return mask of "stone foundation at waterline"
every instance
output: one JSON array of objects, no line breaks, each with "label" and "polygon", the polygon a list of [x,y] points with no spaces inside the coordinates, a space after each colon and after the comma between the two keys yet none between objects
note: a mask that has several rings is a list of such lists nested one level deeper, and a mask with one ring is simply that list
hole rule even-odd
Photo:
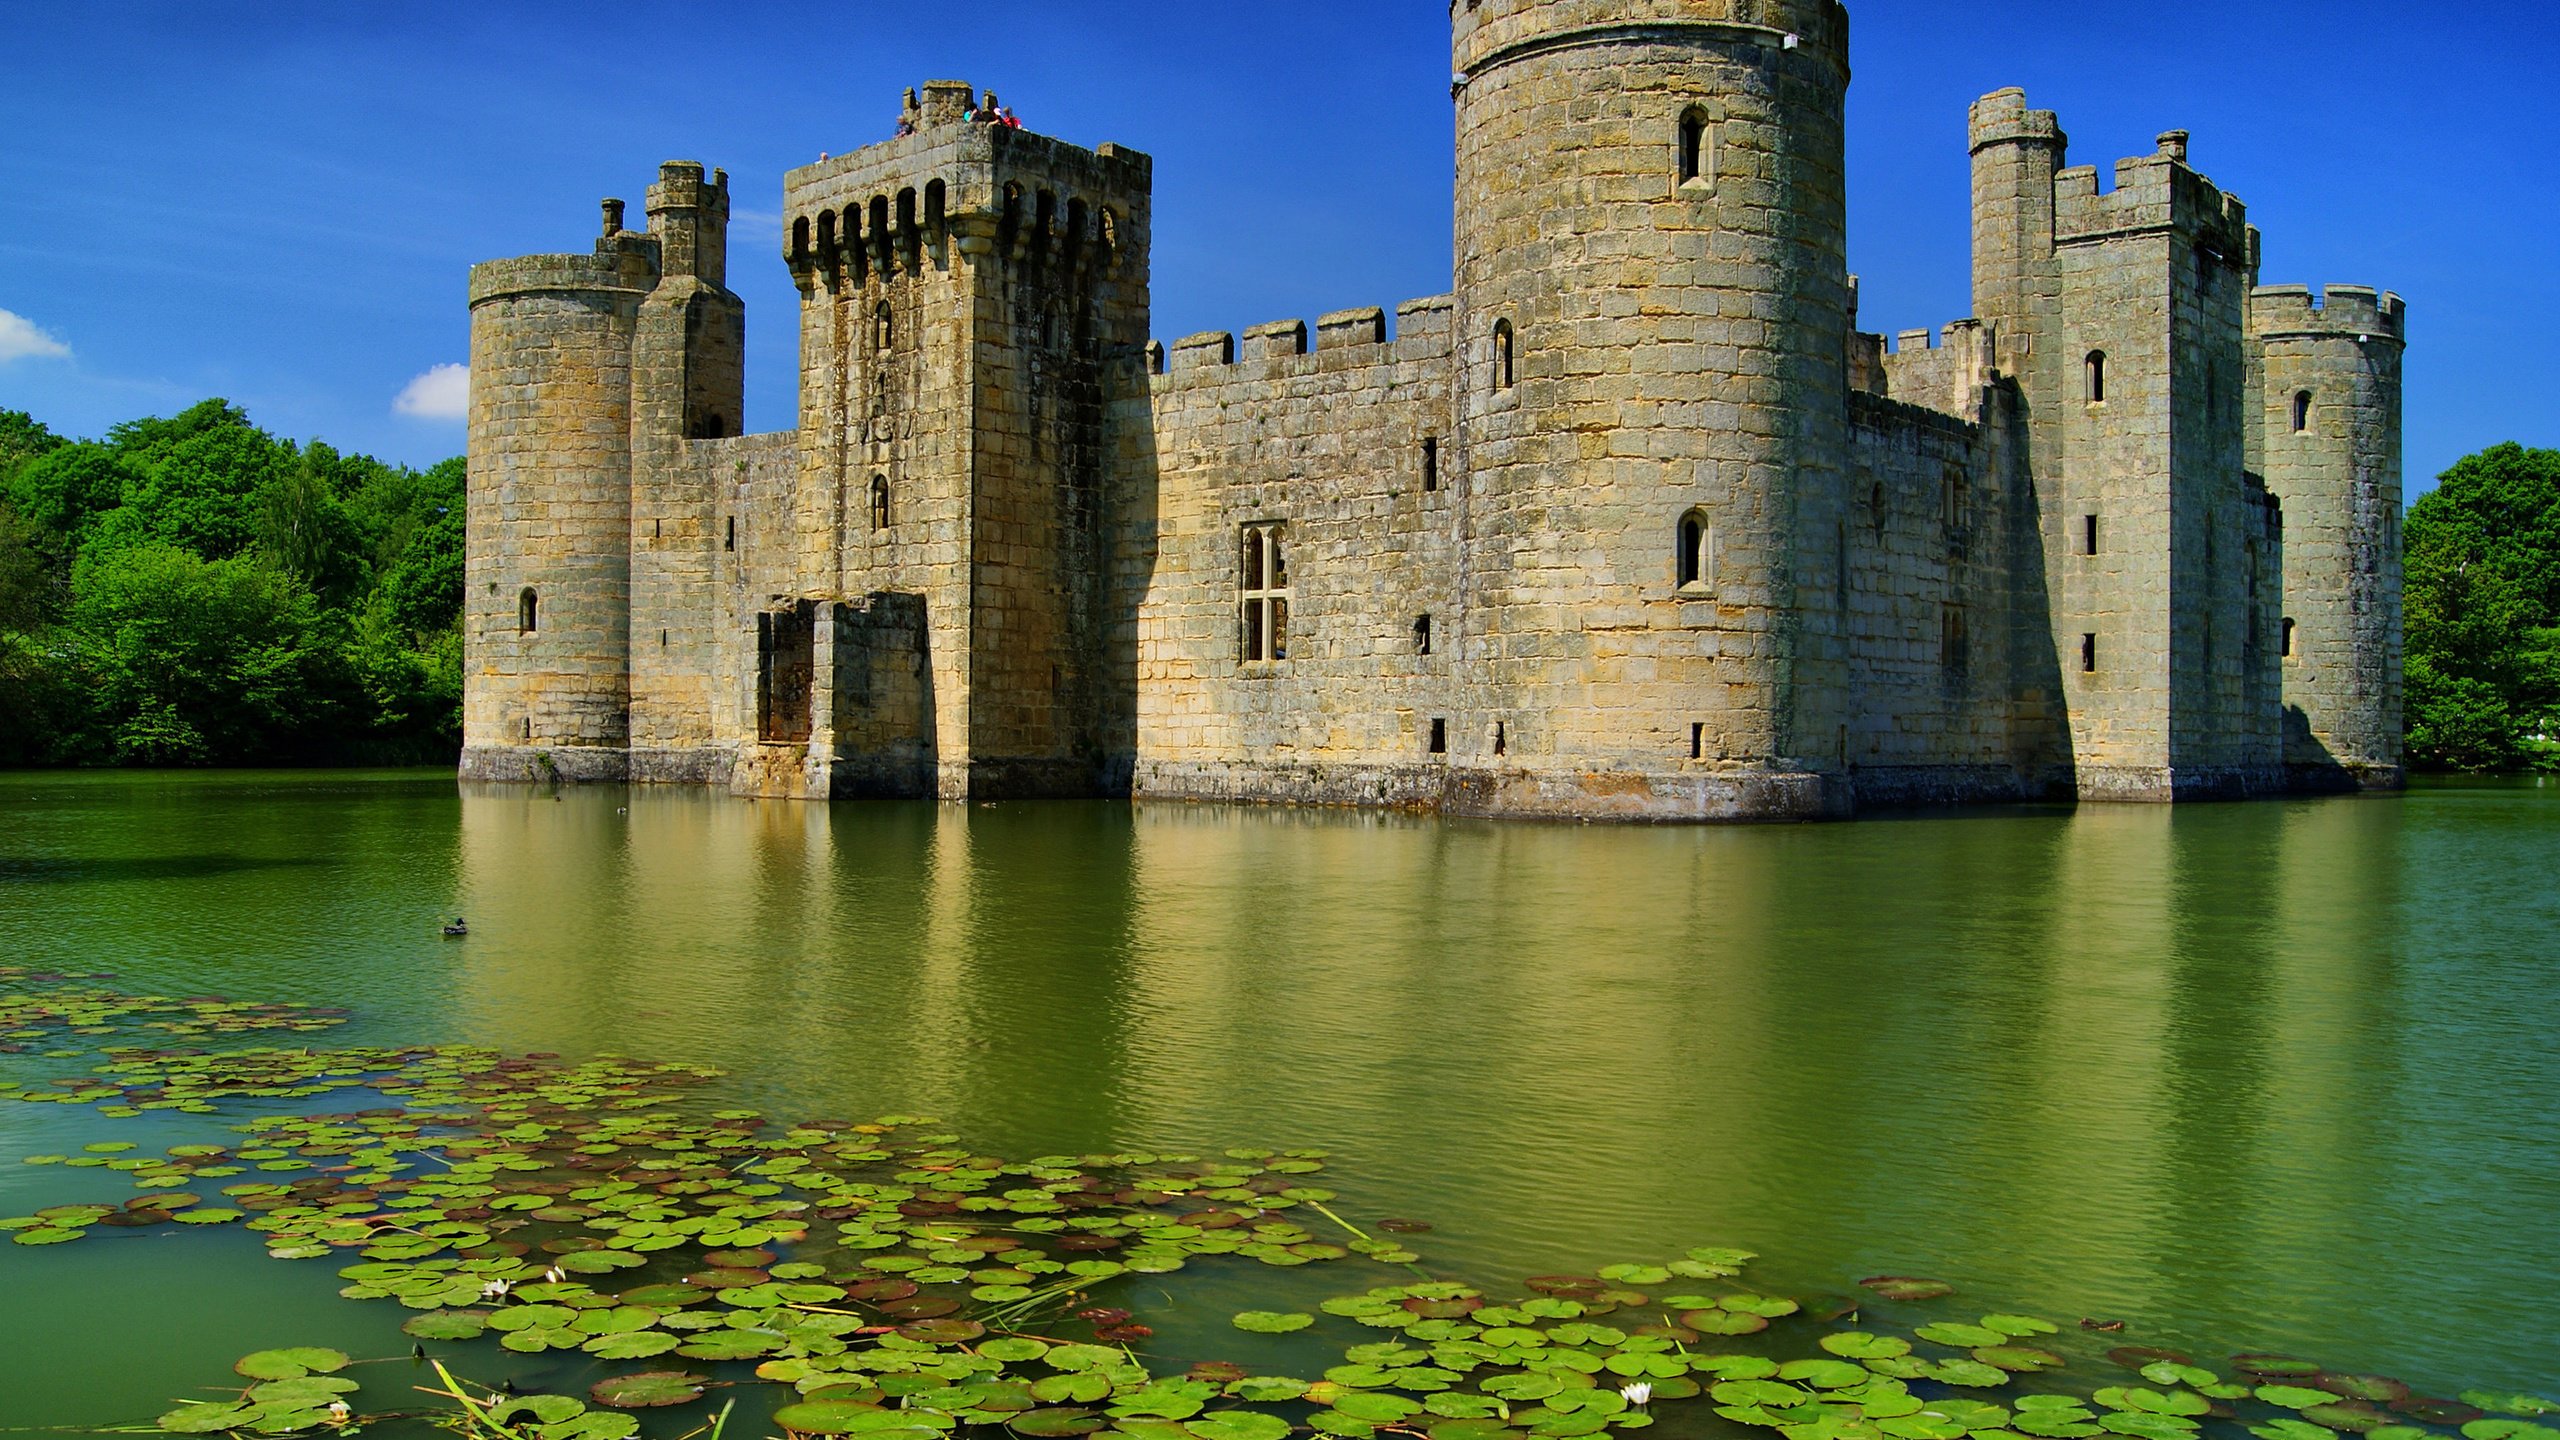
[{"label": "stone foundation at waterline", "polygon": [[725,285],[729,178],[689,162],[664,166],[639,232],[610,201],[594,254],[494,262],[474,270],[466,776],[706,784],[763,796],[1125,796],[1410,807],[1499,816],[1676,821],[1833,817],[1867,806],[2041,797],[2170,801],[2399,784],[2401,299],[2366,289],[2259,286],[2259,237],[2240,202],[2193,169],[2183,131],[2114,171],[2068,166],[2060,121],[2007,90],[1973,106],[1974,316],[1892,341],[1862,331],[1844,253],[1848,16],[1836,0],[1483,0],[1455,11],[1458,263],[1451,295],[1166,342],[1150,339],[1151,160],[976,121],[973,88],[942,81],[909,96],[909,134],[786,175],[784,260],[801,291],[800,419],[792,431],[743,437],[743,307]]}]

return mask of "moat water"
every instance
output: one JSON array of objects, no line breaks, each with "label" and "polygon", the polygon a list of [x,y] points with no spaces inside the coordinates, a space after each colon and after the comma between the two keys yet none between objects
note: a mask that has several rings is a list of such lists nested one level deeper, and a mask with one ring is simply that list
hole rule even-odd
[{"label": "moat water", "polygon": [[[1392,817],[1123,805],[809,806],[646,791],[462,794],[445,775],[0,775],[0,963],[115,970],[130,988],[346,1005],[358,1018],[326,1043],[431,1042],[700,1062],[727,1068],[740,1101],[792,1116],[928,1113],[998,1154],[1292,1145],[1330,1149],[1346,1205],[1429,1221],[1433,1267],[1484,1282],[1732,1243],[1761,1251],[1770,1284],[1833,1293],[1878,1272],[1942,1277],[1983,1308],[2126,1321],[2128,1339],[2213,1355],[2273,1348],[2442,1390],[2560,1383],[2560,1024],[2560,788],[2526,782],[2427,785],[2406,797],[2190,808],[2032,809],[1821,827],[1672,830],[1446,824]],[[248,1348],[313,1343],[405,1355],[398,1308],[340,1301],[332,1265],[269,1261],[252,1234],[233,1228],[0,1252],[0,1429],[144,1420],[215,1381]],[[0,1108],[0,1216],[129,1186],[16,1160],[97,1139],[99,1119],[64,1106]],[[150,1118],[115,1138],[204,1135]],[[1196,1302],[1220,1319],[1244,1291]]]}]

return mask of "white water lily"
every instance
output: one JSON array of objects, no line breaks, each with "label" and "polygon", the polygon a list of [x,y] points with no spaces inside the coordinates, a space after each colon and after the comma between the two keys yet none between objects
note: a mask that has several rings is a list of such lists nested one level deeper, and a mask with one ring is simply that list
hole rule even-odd
[{"label": "white water lily", "polygon": [[1649,1382],[1635,1382],[1622,1387],[1620,1393],[1631,1406],[1639,1408],[1645,1407],[1652,1397],[1653,1387]]},{"label": "white water lily", "polygon": [[566,1271],[557,1265],[553,1265],[544,1272],[543,1278],[546,1283],[557,1285],[563,1283],[566,1279]]},{"label": "white water lily", "polygon": [[340,1427],[346,1426],[353,1417],[352,1407],[344,1400],[331,1402],[326,1410],[331,1424]]},{"label": "white water lily", "polygon": [[487,1300],[503,1300],[512,1289],[511,1283],[503,1278],[487,1282],[482,1288],[482,1297]]}]

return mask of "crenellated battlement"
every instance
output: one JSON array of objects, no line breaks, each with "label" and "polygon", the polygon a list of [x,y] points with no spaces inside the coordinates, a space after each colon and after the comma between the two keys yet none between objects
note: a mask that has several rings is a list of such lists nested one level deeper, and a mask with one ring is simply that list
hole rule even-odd
[{"label": "crenellated battlement", "polygon": [[2050,145],[2058,154],[2067,148],[2067,137],[2055,111],[2030,109],[2026,90],[2011,87],[1988,95],[1973,103],[1969,119],[1969,145],[1973,154],[1995,144],[2029,144]]},{"label": "crenellated battlement", "polygon": [[2085,243],[2140,233],[2173,232],[2219,249],[2237,261],[2251,252],[2246,205],[2189,166],[2187,131],[2169,131],[2160,136],[2160,148],[2151,155],[2125,158],[2115,164],[2113,190],[2101,193],[2097,167],[2083,166],[2060,170],[2055,177],[2055,216],[2057,244]]},{"label": "crenellated battlement", "polygon": [[1879,349],[1873,359],[1882,388],[1871,392],[1970,422],[1979,411],[1981,390],[1994,381],[1996,370],[1996,329],[1977,318],[1951,322],[1940,331],[1917,329],[1900,331],[1891,350],[1881,350],[1883,336],[1876,337]]},{"label": "crenellated battlement", "polygon": [[649,188],[647,210],[654,214],[670,209],[691,208],[714,211],[724,216],[728,213],[730,198],[727,171],[720,169],[708,169],[698,161],[670,161],[662,164],[658,181]]},{"label": "crenellated battlement", "polygon": [[2261,340],[2330,337],[2406,342],[2406,301],[2398,294],[2361,286],[2330,285],[2323,295],[2304,285],[2263,286],[2251,293],[2249,320],[2251,334]]},{"label": "crenellated battlement", "polygon": [[1199,372],[1222,372],[1243,367],[1286,369],[1294,361],[1302,368],[1321,369],[1338,364],[1363,364],[1410,348],[1437,351],[1447,347],[1455,304],[1450,296],[1438,296],[1407,302],[1396,308],[1394,336],[1389,336],[1386,310],[1379,307],[1350,309],[1324,314],[1311,328],[1303,319],[1287,319],[1250,327],[1241,333],[1222,331],[1205,332],[1148,347],[1148,371],[1160,377],[1218,379]]},{"label": "crenellated battlement", "polygon": [[1799,52],[1829,61],[1845,78],[1848,67],[1848,14],[1839,0],[1453,0],[1454,80],[1460,84],[1524,56],[1585,43],[1651,38],[1684,38],[1763,45],[1776,52]]},{"label": "crenellated battlement", "polygon": [[1112,143],[1093,151],[1047,136],[969,118],[980,108],[975,89],[961,81],[935,81],[907,98],[912,132],[792,171],[785,178],[784,258],[804,290],[914,272],[955,243],[1007,262],[1072,272],[1113,273],[1132,248],[1131,225],[1151,188],[1152,159]]}]

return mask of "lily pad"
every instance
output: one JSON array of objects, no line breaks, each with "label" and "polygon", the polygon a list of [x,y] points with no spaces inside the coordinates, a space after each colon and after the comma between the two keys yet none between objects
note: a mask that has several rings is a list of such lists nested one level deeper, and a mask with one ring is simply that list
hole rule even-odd
[{"label": "lily pad", "polygon": [[1981,1326],[1958,1323],[1939,1323],[1921,1327],[1916,1332],[1918,1338],[1938,1344],[1966,1350],[2003,1345],[2006,1338],[1998,1332]]},{"label": "lily pad", "polygon": [[260,1422],[263,1407],[231,1402],[192,1403],[162,1416],[154,1423],[165,1433],[195,1435],[221,1434],[250,1427]]},{"label": "lily pad", "polygon": [[[1017,1413],[1006,1417],[1005,1424],[1018,1434],[1038,1440],[1055,1440],[1091,1434],[1104,1428],[1108,1422],[1105,1417],[1091,1410],[1072,1407],[1054,1407]],[[778,1414],[777,1422],[789,1424]]]},{"label": "lily pad", "polygon": [[233,1368],[237,1374],[253,1380],[270,1381],[297,1379],[306,1375],[335,1373],[351,1363],[351,1357],[337,1350],[307,1347],[280,1349],[256,1352],[240,1359]]},{"label": "lily pad", "polygon": [[1314,1324],[1314,1317],[1309,1314],[1248,1311],[1233,1316],[1232,1323],[1237,1329],[1251,1333],[1266,1334],[1281,1334],[1304,1330]]},{"label": "lily pad", "polygon": [[2430,1425],[2461,1426],[2484,1418],[2484,1412],[2480,1407],[2464,1401],[2427,1397],[2412,1397],[2405,1400],[2390,1402],[2389,1410]]},{"label": "lily pad", "polygon": [[1909,1355],[1912,1349],[1909,1342],[1900,1338],[1853,1331],[1826,1335],[1818,1342],[1823,1349],[1835,1355],[1854,1360],[1886,1359]]},{"label": "lily pad", "polygon": [[1485,1418],[1463,1418],[1443,1420],[1432,1424],[1427,1431],[1430,1440],[1511,1440],[1522,1433],[1499,1419]]},{"label": "lily pad", "polygon": [[1289,1422],[1276,1416],[1260,1412],[1225,1411],[1192,1418],[1184,1427],[1201,1440],[1283,1440],[1292,1430]]},{"label": "lily pad", "polygon": [[489,1316],[485,1311],[433,1311],[414,1317],[403,1325],[403,1332],[418,1339],[457,1342],[475,1339],[487,1331]]},{"label": "lily pad", "polygon": [[2462,1391],[2461,1401],[2486,1412],[2504,1416],[2527,1418],[2560,1414],[2560,1403],[2532,1394],[2478,1390]]},{"label": "lily pad", "polygon": [[1686,1312],[1681,1317],[1681,1324],[1703,1335],[1735,1337],[1757,1334],[1769,1329],[1769,1319],[1760,1315],[1717,1309]]},{"label": "lily pad", "polygon": [[778,1410],[773,1417],[775,1424],[799,1434],[812,1435],[834,1435],[888,1428],[897,1417],[878,1404],[857,1400],[812,1396]]},{"label": "lily pad", "polygon": [[704,1395],[705,1377],[678,1371],[652,1371],[609,1377],[592,1385],[590,1394],[596,1403],[617,1409],[663,1408],[690,1403]]}]

